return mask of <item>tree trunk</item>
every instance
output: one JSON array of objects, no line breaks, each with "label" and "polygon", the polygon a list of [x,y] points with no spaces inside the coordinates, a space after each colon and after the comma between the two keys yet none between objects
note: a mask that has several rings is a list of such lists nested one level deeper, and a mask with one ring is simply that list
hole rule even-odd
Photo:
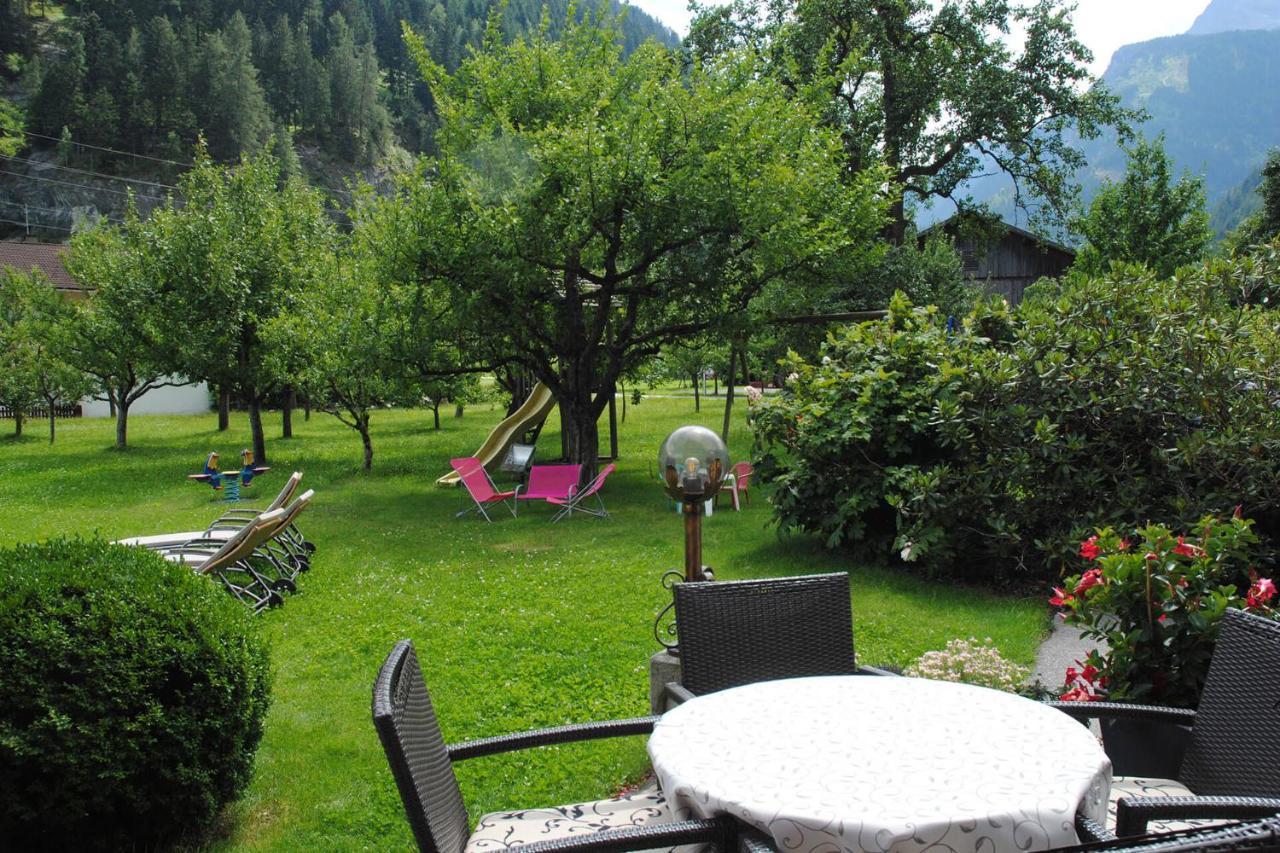
[{"label": "tree trunk", "polygon": [[125,449],[127,445],[128,414],[131,403],[126,401],[125,395],[121,395],[121,399],[116,403],[116,449]]},{"label": "tree trunk", "polygon": [[730,431],[731,413],[734,397],[736,351],[730,350],[729,371],[726,377],[726,401],[721,438],[727,446]]},{"label": "tree trunk", "polygon": [[439,431],[441,427],[439,411],[440,405],[439,401],[436,401],[433,406],[434,430]]},{"label": "tree trunk", "polygon": [[627,413],[627,393],[625,383],[621,385],[622,410],[621,415],[621,423],[625,425]]},{"label": "tree trunk", "polygon": [[311,409],[312,409],[310,397],[306,395],[303,399],[304,421],[309,422],[311,415]]},{"label": "tree trunk", "polygon": [[745,346],[739,353],[743,372],[742,381],[744,385],[749,385],[751,381],[750,364]]},{"label": "tree trunk", "polygon": [[107,395],[109,407],[109,413],[110,417],[115,418],[117,414],[117,408],[114,393],[108,390]]},{"label": "tree trunk", "polygon": [[48,406],[49,432],[49,441],[50,445],[54,444],[55,438],[55,423],[56,415],[54,401],[49,401]]},{"label": "tree trunk", "polygon": [[610,395],[608,403],[610,438],[610,460],[616,460],[619,458],[618,423],[617,419],[616,398],[616,386],[614,390]]},{"label": "tree trunk", "polygon": [[695,400],[695,412],[700,412],[700,392],[697,372],[692,375],[692,384]]},{"label": "tree trunk", "polygon": [[230,398],[230,392],[228,388],[224,387],[219,387],[218,394],[218,431],[223,432],[229,430]]},{"label": "tree trunk", "polygon": [[256,465],[267,465],[267,458],[263,428],[261,407],[261,403],[257,396],[256,392],[249,394],[249,415],[252,437],[254,459]]},{"label": "tree trunk", "polygon": [[290,385],[286,390],[282,415],[282,438],[289,439],[293,437],[292,420],[292,412],[295,405],[295,389]]},{"label": "tree trunk", "polygon": [[455,418],[459,418],[463,417],[464,413],[464,407],[463,403],[459,402],[455,405]]},{"label": "tree trunk", "polygon": [[363,445],[364,453],[364,461],[363,466],[366,471],[371,470],[373,458],[373,448],[369,431],[369,420],[367,415],[357,422]]},{"label": "tree trunk", "polygon": [[718,371],[713,373],[713,396],[719,396],[719,375]]},{"label": "tree trunk", "polygon": [[14,411],[15,425],[15,429],[14,434],[15,438],[21,438],[23,430],[24,420],[24,414],[20,407],[15,407]]},{"label": "tree trunk", "polygon": [[598,457],[599,441],[597,415],[590,401],[586,400],[579,403],[562,403],[562,434],[565,439],[565,449],[568,462],[583,465],[583,482],[588,482],[595,477]]}]

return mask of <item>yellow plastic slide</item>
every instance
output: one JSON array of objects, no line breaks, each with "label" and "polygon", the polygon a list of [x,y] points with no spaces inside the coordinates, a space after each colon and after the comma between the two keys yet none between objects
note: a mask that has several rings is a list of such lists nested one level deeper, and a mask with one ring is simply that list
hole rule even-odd
[{"label": "yellow plastic slide", "polygon": [[[539,382],[532,390],[525,402],[511,415],[498,424],[474,455],[487,467],[494,461],[500,459],[512,443],[527,430],[542,422],[548,415],[556,403],[555,397],[546,385]],[[459,479],[456,471],[451,471],[437,480],[437,485],[455,485]]]}]

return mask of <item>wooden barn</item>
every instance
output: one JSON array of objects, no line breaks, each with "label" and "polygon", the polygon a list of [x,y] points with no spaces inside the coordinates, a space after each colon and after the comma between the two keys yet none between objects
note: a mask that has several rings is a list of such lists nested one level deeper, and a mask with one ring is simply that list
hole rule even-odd
[{"label": "wooden barn", "polygon": [[1007,223],[999,224],[1004,233],[998,239],[971,235],[959,226],[958,216],[953,216],[920,232],[921,239],[939,229],[953,237],[960,255],[966,280],[990,292],[1004,295],[1012,305],[1020,302],[1027,287],[1042,277],[1060,277],[1075,261],[1075,250]]}]

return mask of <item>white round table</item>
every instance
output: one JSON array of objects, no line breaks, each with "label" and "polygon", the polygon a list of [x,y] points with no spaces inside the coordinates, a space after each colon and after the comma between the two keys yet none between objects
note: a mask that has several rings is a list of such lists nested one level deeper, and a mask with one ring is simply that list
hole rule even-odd
[{"label": "white round table", "polygon": [[698,697],[666,713],[656,726],[647,747],[662,790],[679,819],[729,813],[769,834],[780,851],[831,853],[835,851],[1028,851],[1078,843],[1073,821],[1077,810],[1104,824],[1112,766],[1091,731],[1057,710],[1019,696],[968,685],[901,677],[837,676],[762,682]]}]

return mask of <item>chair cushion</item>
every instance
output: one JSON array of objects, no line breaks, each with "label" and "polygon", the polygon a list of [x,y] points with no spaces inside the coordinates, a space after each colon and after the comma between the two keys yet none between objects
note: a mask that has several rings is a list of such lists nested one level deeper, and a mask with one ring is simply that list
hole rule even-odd
[{"label": "chair cushion", "polygon": [[647,787],[615,799],[546,808],[490,813],[481,817],[463,853],[482,853],[504,850],[516,846],[627,827],[672,822],[672,816],[663,796],[655,787]]},{"label": "chair cushion", "polygon": [[[1194,792],[1178,781],[1158,778],[1145,778],[1129,776],[1115,776],[1112,781],[1108,811],[1108,828],[1114,831],[1116,824],[1117,801],[1122,797],[1135,798],[1144,798],[1194,796]],[[1171,832],[1180,830],[1215,826],[1233,822],[1221,820],[1202,820],[1168,821],[1150,820],[1147,826],[1147,831],[1153,833]]]}]

